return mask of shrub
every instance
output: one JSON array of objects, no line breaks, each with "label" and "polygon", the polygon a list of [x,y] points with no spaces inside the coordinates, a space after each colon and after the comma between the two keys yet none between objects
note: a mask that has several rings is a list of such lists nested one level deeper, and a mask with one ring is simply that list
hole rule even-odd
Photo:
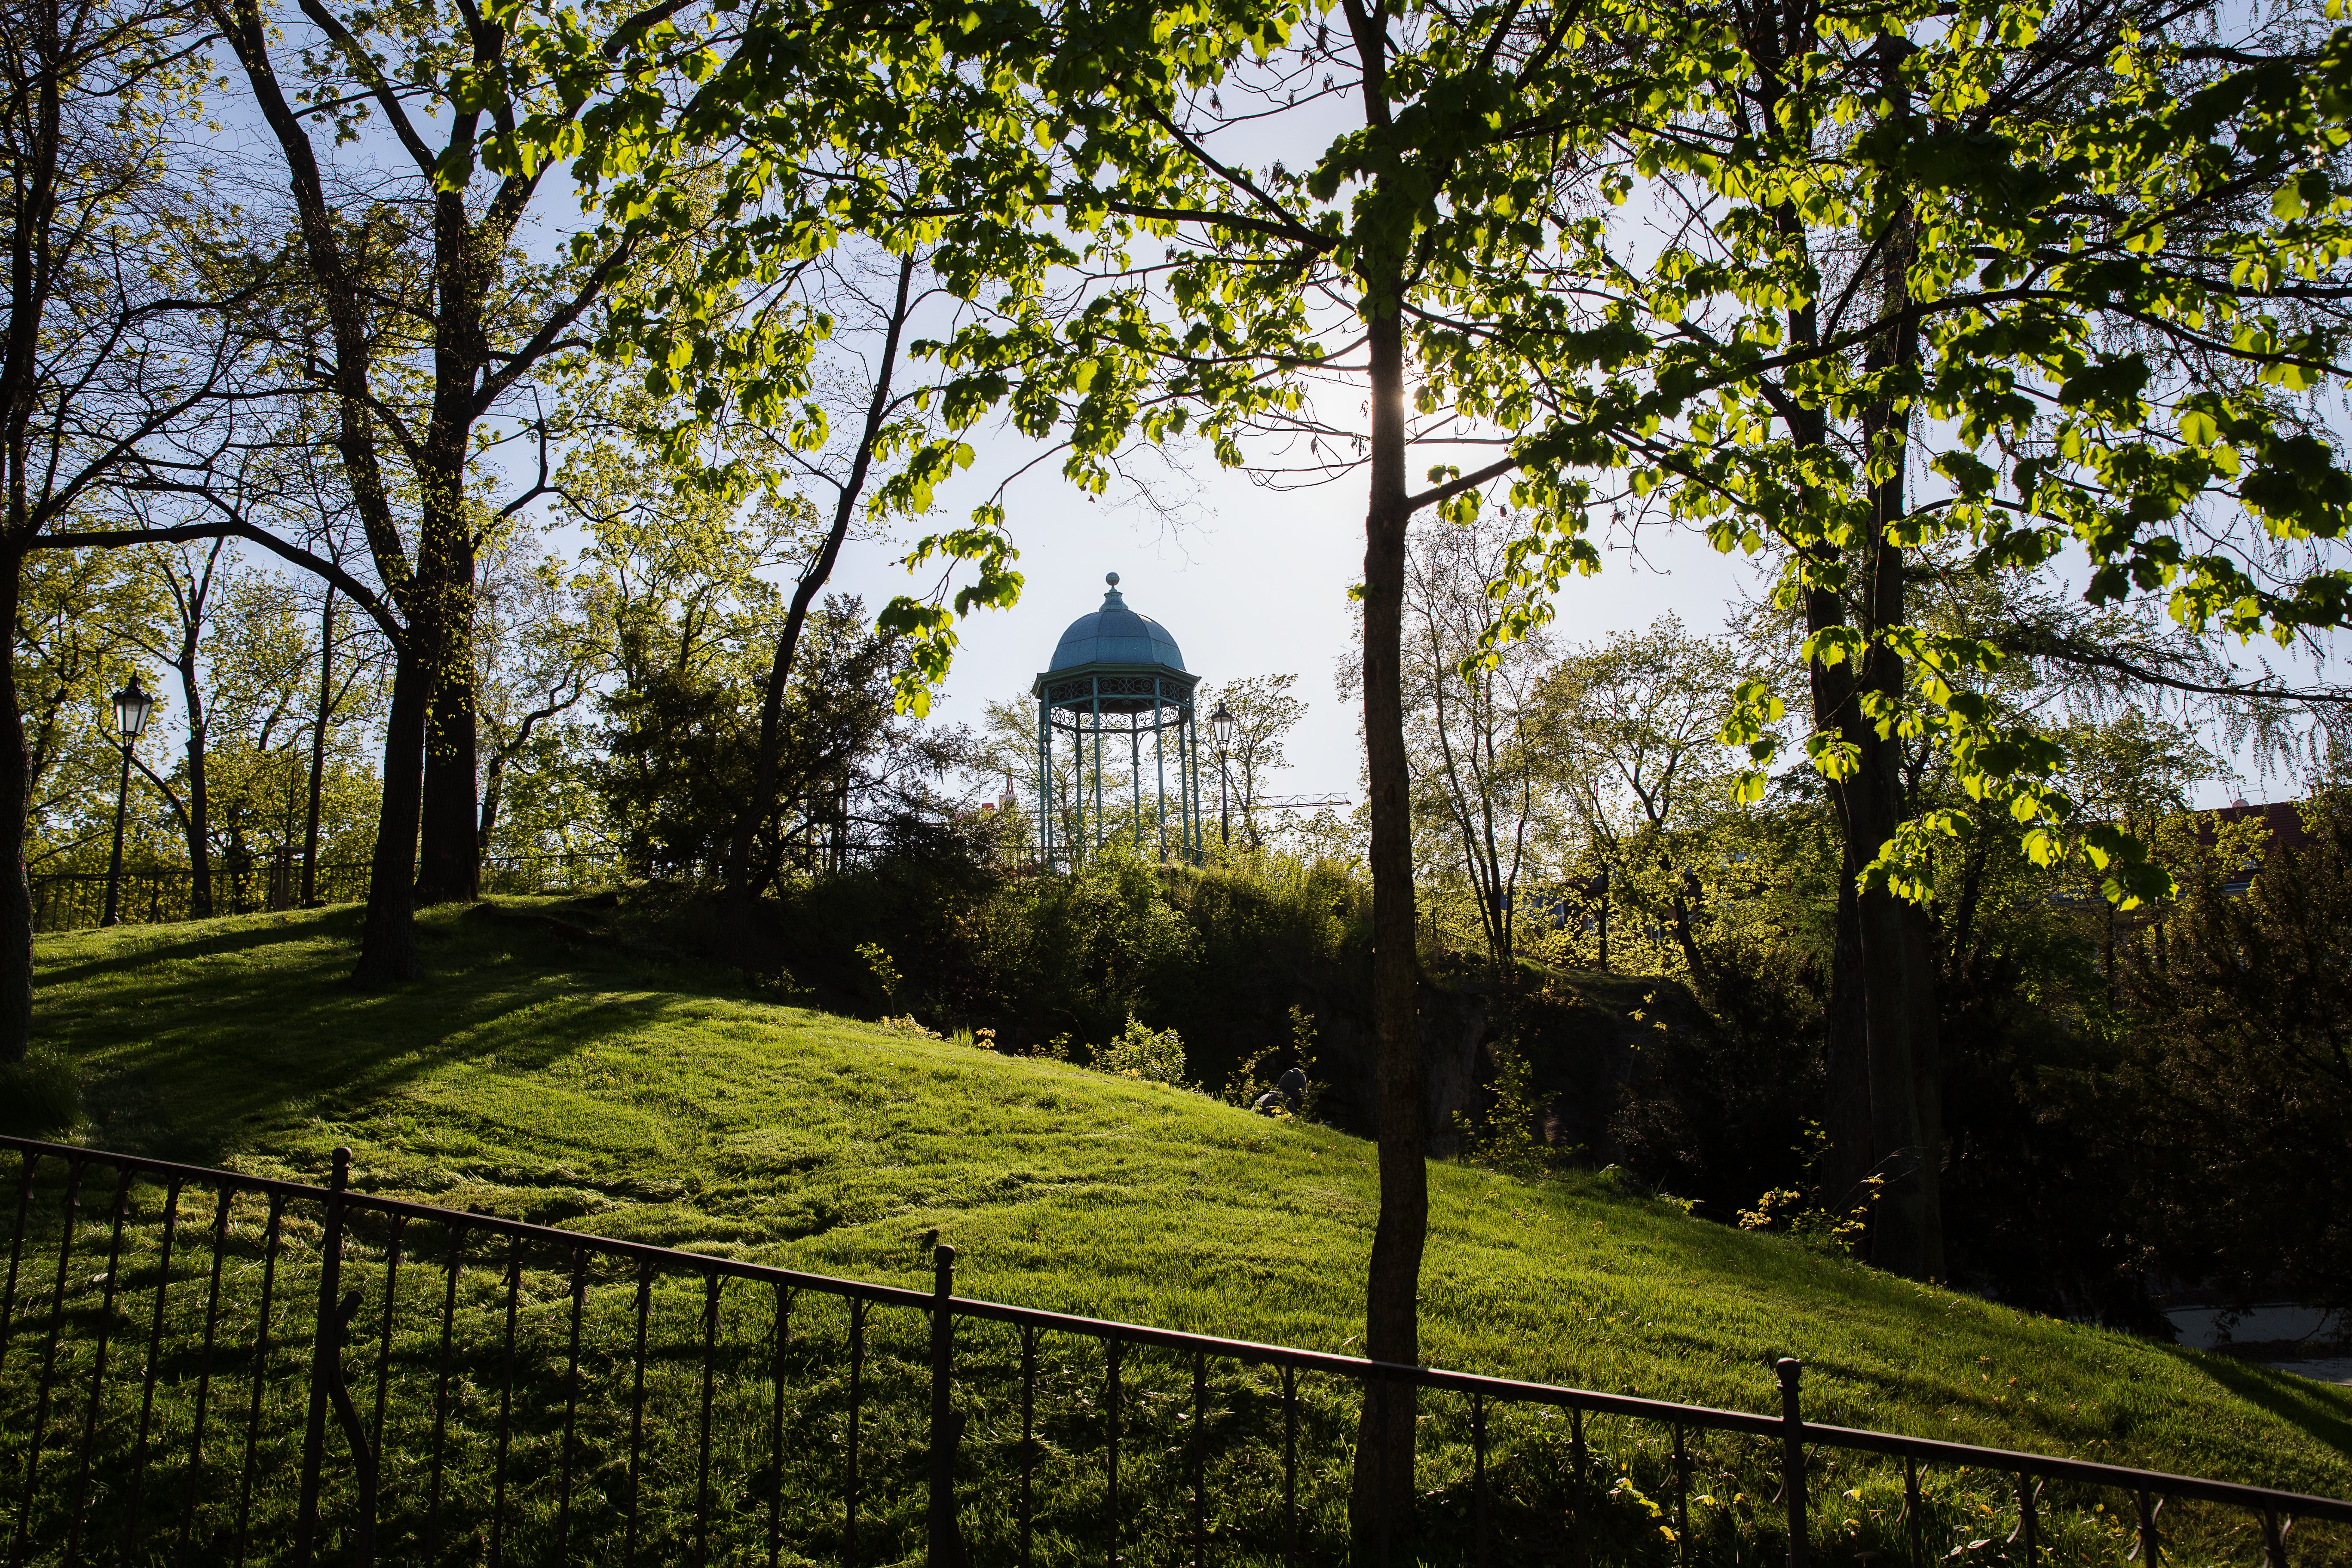
[{"label": "shrub", "polygon": [[1175,1029],[1152,1030],[1130,1015],[1121,1034],[1108,1045],[1094,1048],[1092,1065],[1098,1070],[1179,1087],[1189,1087],[1183,1044]]},{"label": "shrub", "polygon": [[1066,877],[1018,874],[960,839],[838,873],[785,881],[778,889],[761,967],[785,969],[810,989],[812,1004],[873,1016],[878,1012],[995,1025],[1000,1050],[1053,1054],[1053,1038],[1101,1041],[1118,1033],[1131,1016],[1156,1019],[1195,1042],[1187,1070],[1206,1083],[1223,1085],[1253,1053],[1277,1065],[1289,1036],[1288,1011],[1300,1001],[1363,994],[1370,984],[1370,936],[1367,893],[1339,867],[1266,856],[1242,868],[1159,866],[1108,848]]},{"label": "shrub", "polygon": [[1540,1115],[1528,1063],[1508,1038],[1495,1041],[1490,1050],[1495,1074],[1490,1089],[1490,1101],[1484,1115],[1467,1111],[1461,1113],[1466,1161],[1522,1177],[1538,1174],[1552,1166],[1554,1154],[1538,1133]]},{"label": "shrub", "polygon": [[866,963],[875,984],[880,992],[882,1004],[886,1010],[895,1003],[902,983],[902,976],[885,948],[877,943],[869,942],[859,945],[855,951]]},{"label": "shrub", "polygon": [[1265,1062],[1276,1052],[1275,1046],[1267,1045],[1249,1053],[1237,1062],[1228,1079],[1222,1096],[1226,1104],[1242,1109],[1249,1109],[1273,1087],[1273,1080],[1264,1073]]}]

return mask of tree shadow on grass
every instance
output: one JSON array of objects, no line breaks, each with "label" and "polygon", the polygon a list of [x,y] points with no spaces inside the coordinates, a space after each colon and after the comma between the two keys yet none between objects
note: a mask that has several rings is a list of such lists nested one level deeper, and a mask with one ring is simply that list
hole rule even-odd
[{"label": "tree shadow on grass", "polygon": [[[357,905],[300,912],[265,923],[227,925],[202,922],[207,929],[190,933],[176,926],[125,927],[102,956],[66,964],[43,964],[36,949],[36,984],[41,992],[131,973],[160,963],[255,951],[277,945],[310,942],[325,937],[356,943],[362,910]],[[332,962],[347,967],[350,956],[338,953]],[[141,933],[156,932],[156,936],[142,940]]]},{"label": "tree shadow on grass", "polygon": [[2221,1388],[2306,1433],[2311,1438],[2340,1454],[2352,1456],[2352,1394],[2309,1379],[2230,1356],[2191,1352],[2167,1346],[2170,1352]]},{"label": "tree shadow on grass", "polygon": [[[408,1083],[452,1062],[494,1054],[520,1072],[541,1070],[625,1024],[614,1014],[656,1016],[670,998],[611,994],[631,965],[548,931],[435,910],[419,921],[429,978],[416,984],[370,993],[348,984],[349,947],[318,939],[356,935],[360,911],[340,910],[180,937],[42,971],[37,1029],[83,1060],[89,1142],[100,1147],[211,1164],[275,1131],[315,1118],[343,1120],[362,1115]],[[224,957],[241,960],[229,967],[199,963],[174,973],[173,963]],[[529,1022],[506,1031],[499,1021],[523,1014]]]}]

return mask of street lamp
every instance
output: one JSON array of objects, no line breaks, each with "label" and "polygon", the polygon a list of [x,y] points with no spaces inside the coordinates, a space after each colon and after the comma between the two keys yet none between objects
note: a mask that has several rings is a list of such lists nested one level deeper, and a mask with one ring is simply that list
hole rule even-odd
[{"label": "street lamp", "polygon": [[1217,746],[1220,768],[1221,847],[1229,846],[1230,833],[1229,787],[1226,762],[1228,746],[1235,721],[1222,699],[1210,718]]},{"label": "street lamp", "polygon": [[126,688],[113,695],[112,701],[116,721],[121,739],[122,759],[117,813],[104,912],[100,925],[110,927],[118,923],[127,801],[127,789],[132,750],[154,706],[155,699],[142,689],[135,673]]}]

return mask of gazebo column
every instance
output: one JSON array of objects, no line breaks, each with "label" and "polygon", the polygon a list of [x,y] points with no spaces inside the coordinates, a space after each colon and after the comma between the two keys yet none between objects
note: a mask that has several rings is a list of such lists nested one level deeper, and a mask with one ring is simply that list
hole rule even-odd
[{"label": "gazebo column", "polygon": [[1182,827],[1188,861],[1197,861],[1197,805],[1191,779],[1190,762],[1192,707],[1189,689],[1180,704],[1177,717],[1180,784],[1184,814]]},{"label": "gazebo column", "polygon": [[1199,864],[1205,857],[1205,826],[1200,773],[1200,742],[1196,704],[1188,702],[1185,728],[1188,739],[1187,747],[1194,863]]},{"label": "gazebo column", "polygon": [[1180,830],[1187,863],[1193,858],[1192,830],[1193,811],[1189,770],[1190,703],[1188,694],[1177,704],[1176,721],[1176,735],[1181,819]]}]

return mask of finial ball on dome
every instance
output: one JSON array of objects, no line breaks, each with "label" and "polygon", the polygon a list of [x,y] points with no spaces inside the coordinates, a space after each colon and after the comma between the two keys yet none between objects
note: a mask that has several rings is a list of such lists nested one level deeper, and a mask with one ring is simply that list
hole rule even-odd
[{"label": "finial ball on dome", "polygon": [[1116,587],[1120,580],[1119,575],[1116,571],[1106,574],[1105,581],[1109,586]]}]

